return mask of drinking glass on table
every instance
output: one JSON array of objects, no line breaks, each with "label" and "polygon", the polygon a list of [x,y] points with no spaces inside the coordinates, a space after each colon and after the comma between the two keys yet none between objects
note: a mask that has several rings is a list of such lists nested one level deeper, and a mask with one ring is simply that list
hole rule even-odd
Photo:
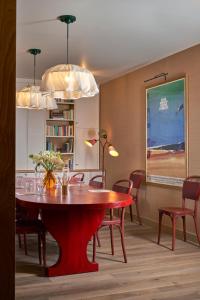
[{"label": "drinking glass on table", "polygon": [[29,193],[29,192],[32,193],[34,192],[34,180],[30,179],[27,178],[25,182],[25,191]]},{"label": "drinking glass on table", "polygon": [[24,186],[24,177],[22,176],[16,176],[16,188],[23,188]]}]

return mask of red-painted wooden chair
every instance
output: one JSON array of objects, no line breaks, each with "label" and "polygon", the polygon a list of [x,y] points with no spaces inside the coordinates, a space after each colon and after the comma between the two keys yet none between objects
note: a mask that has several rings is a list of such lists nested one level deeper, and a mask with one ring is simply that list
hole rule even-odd
[{"label": "red-painted wooden chair", "polygon": [[[174,251],[175,247],[176,231],[176,221],[178,217],[181,217],[183,221],[183,227],[184,241],[186,241],[186,216],[192,216],[194,220],[195,228],[198,241],[200,245],[200,236],[198,231],[197,218],[198,201],[200,196],[200,176],[189,176],[191,177],[186,178],[183,183],[182,194],[182,206],[180,207],[168,207],[160,208],[159,211],[159,221],[158,240],[158,244],[160,244],[161,229],[162,223],[162,219],[163,215],[167,215],[171,218],[172,222],[172,250]],[[186,200],[193,200],[194,202],[194,208],[192,209],[186,207]]]},{"label": "red-painted wooden chair", "polygon": [[[145,181],[145,171],[143,170],[136,170],[130,173],[129,179],[132,180],[133,184],[132,195],[134,202],[132,203],[136,205],[136,209],[137,217],[139,224],[142,225],[142,223],[139,210],[139,196],[138,198],[140,188],[142,183]],[[131,221],[133,222],[133,216],[132,209],[132,205],[129,206],[130,212]]]},{"label": "red-painted wooden chair", "polygon": [[84,173],[80,172],[75,174],[70,178],[70,183],[74,183],[83,182],[84,180]]},{"label": "red-painted wooden chair", "polygon": [[[103,189],[103,184],[104,186],[103,181],[104,177],[101,175],[97,175],[93,177],[89,180],[89,186],[94,187],[92,188]],[[101,245],[100,240],[98,234],[98,232],[94,235],[93,240],[93,246],[95,243],[95,248],[96,246],[96,238],[98,243],[99,248]]]},{"label": "red-painted wooden chair", "polygon": [[41,220],[38,219],[38,210],[30,210],[20,207],[22,206],[17,205],[16,208],[16,218],[15,222],[16,228],[16,234],[18,235],[19,243],[19,247],[22,248],[21,235],[23,235],[23,239],[24,245],[25,255],[28,255],[28,253],[26,237],[27,234],[37,234],[38,236],[38,248],[39,258],[39,262],[41,265],[43,260],[43,265],[46,266],[46,231],[44,226]]},{"label": "red-painted wooden chair", "polygon": [[96,188],[102,189],[103,187],[103,176],[101,175],[97,175],[93,177],[92,177],[89,182],[89,186]]},{"label": "red-painted wooden chair", "polygon": [[[124,259],[124,262],[127,263],[127,258],[125,249],[124,236],[124,223],[125,207],[124,207],[120,209],[114,209],[119,211],[118,212],[118,216],[117,218],[114,214],[114,210],[110,208],[110,213],[109,217],[104,219],[99,229],[103,227],[108,226],[110,230],[111,246],[112,255],[114,255],[114,245],[113,232],[113,228],[115,225],[119,229],[121,237],[121,242]],[[118,192],[127,194],[131,194],[133,184],[131,180],[119,180],[113,184],[112,190]],[[96,255],[96,239],[94,235],[93,242],[93,261],[95,261]]]}]

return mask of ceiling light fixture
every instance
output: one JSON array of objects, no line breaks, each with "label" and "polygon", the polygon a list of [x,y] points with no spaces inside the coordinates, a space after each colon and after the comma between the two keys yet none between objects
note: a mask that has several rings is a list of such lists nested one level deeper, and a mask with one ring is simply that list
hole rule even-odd
[{"label": "ceiling light fixture", "polygon": [[68,39],[69,41],[69,24],[76,22],[76,17],[72,15],[61,15],[57,19],[67,24],[67,64],[62,64],[52,67],[45,72],[42,77],[42,83],[41,88],[47,91],[54,92],[54,98],[73,99],[78,99],[84,97],[92,97],[96,95],[99,91],[96,82],[92,73],[88,70],[82,67],[75,65],[69,64],[69,52],[68,48],[69,44]]},{"label": "ceiling light fixture", "polygon": [[41,92],[40,90],[40,86],[36,86],[35,81],[36,58],[36,55],[41,53],[41,49],[37,49],[33,48],[35,49],[30,49],[26,51],[34,56],[34,80],[33,85],[29,85],[18,92],[16,94],[16,104],[17,108],[35,109],[39,110],[44,109],[50,110],[51,109],[56,109],[57,107],[56,101],[53,97],[53,95],[48,92]]}]

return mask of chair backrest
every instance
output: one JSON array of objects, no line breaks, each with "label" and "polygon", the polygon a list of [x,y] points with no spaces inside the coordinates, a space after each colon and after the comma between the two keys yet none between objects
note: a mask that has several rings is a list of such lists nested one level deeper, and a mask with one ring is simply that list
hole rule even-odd
[{"label": "chair backrest", "polygon": [[84,173],[80,173],[82,172],[78,173],[77,173],[72,176],[70,181],[76,182],[77,181],[83,181],[84,179]]},{"label": "chair backrest", "polygon": [[198,201],[200,196],[200,176],[192,176],[188,177],[184,180],[183,185],[182,193],[183,199],[189,199]]},{"label": "chair backrest", "polygon": [[122,179],[124,180],[120,180],[114,183],[112,187],[112,189],[113,191],[127,194],[131,194],[132,189],[133,185],[133,182],[130,180]]},{"label": "chair backrest", "polygon": [[129,179],[133,181],[133,188],[138,189],[139,189],[142,183],[145,179],[145,171],[143,170],[135,170],[131,172],[129,178]]},{"label": "chair backrest", "polygon": [[104,179],[102,175],[97,175],[93,177],[92,177],[89,182],[89,186],[90,186],[97,188],[101,188],[99,189],[103,188],[103,181]]}]

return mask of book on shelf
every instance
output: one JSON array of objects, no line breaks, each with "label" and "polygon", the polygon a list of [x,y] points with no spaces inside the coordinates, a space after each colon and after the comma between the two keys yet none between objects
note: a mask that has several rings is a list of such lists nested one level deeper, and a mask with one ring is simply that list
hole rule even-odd
[{"label": "book on shelf", "polygon": [[69,123],[66,125],[46,125],[46,136],[73,136],[74,134],[74,129],[73,125],[70,125]]},{"label": "book on shelf", "polygon": [[51,151],[51,150],[53,151],[57,151],[61,153],[61,154],[64,153],[73,153],[73,141],[74,140],[70,139],[68,140],[60,145],[60,144],[58,145],[55,143],[51,141],[47,140],[46,143],[46,150]]}]

